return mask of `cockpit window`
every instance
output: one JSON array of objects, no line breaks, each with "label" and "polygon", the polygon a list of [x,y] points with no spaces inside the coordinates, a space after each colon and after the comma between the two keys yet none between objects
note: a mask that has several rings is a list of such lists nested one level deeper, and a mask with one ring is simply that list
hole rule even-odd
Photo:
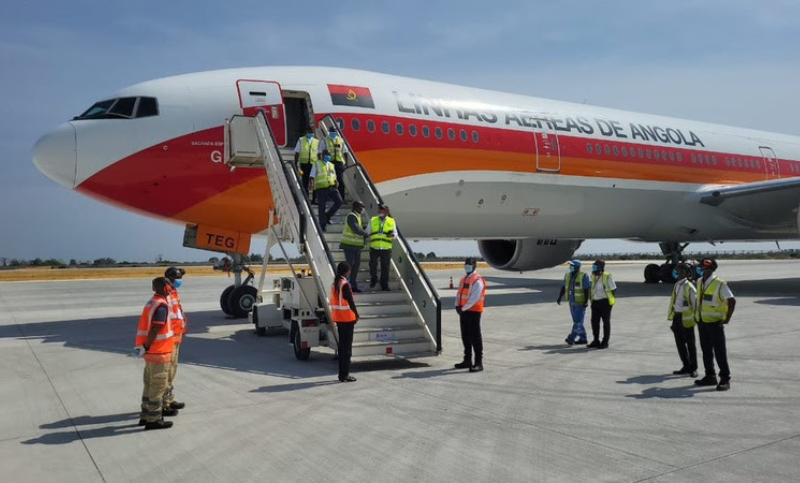
[{"label": "cockpit window", "polygon": [[97,102],[82,114],[72,119],[74,120],[101,119],[128,119],[157,116],[159,113],[157,99],[150,97],[125,97]]}]

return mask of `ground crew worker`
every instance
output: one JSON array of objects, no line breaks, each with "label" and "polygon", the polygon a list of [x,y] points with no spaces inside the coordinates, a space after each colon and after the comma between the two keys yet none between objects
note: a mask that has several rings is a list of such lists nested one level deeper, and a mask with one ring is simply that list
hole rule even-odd
[{"label": "ground crew worker", "polygon": [[689,375],[697,378],[697,359],[694,329],[696,323],[694,317],[694,308],[696,304],[697,294],[696,289],[689,279],[690,269],[685,263],[679,263],[673,271],[673,278],[677,279],[673,289],[668,310],[668,320],[672,321],[671,327],[679,356],[683,364],[681,369],[672,372],[676,375]]},{"label": "ground crew worker", "polygon": [[485,280],[476,272],[476,260],[470,257],[466,259],[464,267],[466,274],[460,281],[455,303],[455,310],[459,314],[462,342],[464,346],[464,360],[460,363],[454,365],[458,369],[468,368],[470,373],[483,371],[483,348],[480,324],[481,318],[484,308],[484,302],[486,291]]},{"label": "ground crew worker", "polygon": [[319,157],[319,143],[314,134],[314,128],[309,126],[304,137],[299,138],[294,149],[294,159],[298,172],[302,173],[302,185],[304,190],[308,190],[310,176],[312,165]]},{"label": "ground crew worker", "polygon": [[182,307],[178,291],[182,284],[182,278],[186,272],[183,268],[170,267],[165,272],[165,277],[169,283],[167,287],[167,297],[169,312],[169,318],[174,336],[175,340],[169,373],[168,386],[164,396],[164,407],[177,410],[185,408],[185,403],[175,401],[174,394],[174,381],[177,373],[179,354],[183,335],[186,331],[187,325],[186,317]]},{"label": "ground crew worker", "polygon": [[391,259],[391,255],[396,226],[395,221],[390,215],[388,206],[382,203],[378,205],[379,214],[371,218],[370,227],[370,250],[369,267],[371,280],[370,281],[370,288],[374,288],[378,284],[377,270],[377,266],[379,259],[381,267],[380,283],[382,291],[389,291],[389,267]]},{"label": "ground crew worker", "polygon": [[144,384],[139,425],[144,426],[146,430],[171,428],[172,422],[164,421],[163,417],[177,414],[177,410],[163,407],[163,400],[167,387],[171,359],[174,346],[174,341],[171,325],[168,320],[169,310],[167,285],[169,281],[159,277],[152,281],[153,296],[145,306],[140,317],[135,343],[134,354],[138,357],[144,357],[145,362],[144,377]]},{"label": "ground crew worker", "polygon": [[[694,381],[697,386],[717,386],[717,391],[726,391],[730,389],[730,371],[727,359],[726,342],[724,327],[729,323],[735,309],[736,301],[727,283],[723,281],[714,275],[718,265],[715,260],[707,258],[702,260],[697,268],[698,275],[703,275],[697,282],[697,301],[695,312],[703,358],[705,373],[704,378]],[[714,363],[715,357],[718,366],[720,379],[718,384]]]},{"label": "ground crew worker", "polygon": [[331,155],[331,160],[334,165],[339,184],[338,189],[343,200],[345,196],[344,178],[345,158],[348,151],[343,139],[339,134],[336,127],[329,128],[329,134],[324,143],[320,143],[320,150],[327,149]]},{"label": "ground crew worker", "polygon": [[578,344],[580,345],[587,344],[587,336],[584,325],[585,314],[588,303],[588,294],[591,287],[591,282],[587,274],[580,270],[581,266],[581,262],[576,259],[569,262],[569,270],[566,275],[557,300],[559,306],[563,297],[566,293],[573,322],[572,330],[565,340],[568,345]]},{"label": "ground crew worker", "polygon": [[[331,162],[331,157],[327,149],[323,151],[322,158],[314,162],[310,173],[309,190],[313,189],[318,206],[318,218],[323,232],[333,216],[342,204],[343,201],[337,189],[338,184],[335,168]],[[326,205],[329,198],[333,200],[333,204],[330,210],[326,211]]]},{"label": "ground crew worker", "polygon": [[[615,297],[616,285],[611,274],[605,271],[605,261],[597,259],[592,266],[592,273],[590,294],[591,304],[591,323],[593,335],[593,341],[586,347],[593,348],[604,349],[608,347],[610,336],[610,330],[611,310],[616,301]],[[601,318],[603,323],[603,338],[601,342],[599,338],[600,324]]]},{"label": "ground crew worker", "polygon": [[339,366],[338,378],[340,382],[353,382],[357,379],[349,374],[354,330],[355,325],[359,318],[352,291],[347,279],[350,275],[351,267],[347,262],[340,262],[337,267],[337,276],[331,289],[330,305],[332,318],[337,327],[339,338],[338,348]]},{"label": "ground crew worker", "polygon": [[339,248],[344,250],[345,259],[351,268],[351,274],[349,278],[350,285],[353,292],[361,292],[358,287],[357,282],[357,277],[360,266],[361,253],[366,239],[369,235],[366,231],[366,222],[362,217],[364,206],[360,201],[354,201],[352,210],[346,217]]}]

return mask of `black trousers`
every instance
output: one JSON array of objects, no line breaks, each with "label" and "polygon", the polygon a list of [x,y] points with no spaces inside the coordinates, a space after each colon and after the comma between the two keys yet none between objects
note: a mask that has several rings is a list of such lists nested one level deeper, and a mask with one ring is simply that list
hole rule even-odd
[{"label": "black trousers", "polygon": [[603,323],[603,336],[602,343],[608,344],[611,331],[610,327],[611,313],[612,307],[607,299],[602,299],[591,302],[591,325],[593,337],[593,341],[599,341],[600,324],[601,318]]},{"label": "black trousers", "polygon": [[719,375],[722,380],[726,380],[730,379],[730,371],[727,359],[726,342],[723,323],[719,322],[713,323],[708,323],[700,321],[697,325],[699,334],[701,348],[703,353],[703,359],[706,376],[716,376],[714,361],[715,357],[719,370]]},{"label": "black trousers", "polygon": [[683,326],[681,313],[675,313],[671,328],[674,335],[677,350],[680,358],[683,364],[682,368],[688,369],[692,371],[696,371],[698,367],[695,339],[694,327],[686,328]]},{"label": "black trousers", "polygon": [[302,170],[303,174],[302,175],[302,188],[308,195],[308,191],[310,179],[311,169],[313,165],[311,162],[307,164],[299,164],[299,170]]},{"label": "black trousers", "polygon": [[480,323],[482,312],[475,312],[465,311],[460,314],[460,323],[462,342],[464,346],[464,361],[471,362],[474,360],[474,365],[482,365],[483,349],[482,337]]},{"label": "black trousers", "polygon": [[[336,188],[332,186],[331,187],[323,188],[315,191],[318,207],[318,218],[323,231],[330,221],[342,204],[342,200]],[[325,210],[329,199],[333,200],[333,204],[329,210]]]},{"label": "black trousers", "polygon": [[351,266],[351,274],[349,280],[352,290],[358,290],[357,279],[358,273],[360,266],[362,248],[345,245],[340,245],[344,252],[346,262]]},{"label": "black trousers", "polygon": [[377,268],[378,260],[380,260],[381,271],[380,280],[380,285],[383,290],[388,290],[389,272],[389,267],[391,259],[391,250],[382,250],[370,249],[369,270],[371,279],[370,286],[374,285],[378,281],[377,272]]},{"label": "black trousers", "polygon": [[338,190],[343,201],[345,197],[345,190],[343,178],[344,174],[344,162],[333,162],[335,169],[336,176],[339,183]]},{"label": "black trousers", "polygon": [[339,372],[338,377],[340,380],[345,378],[349,375],[352,352],[353,336],[355,323],[339,323],[337,324],[339,339],[338,352]]}]

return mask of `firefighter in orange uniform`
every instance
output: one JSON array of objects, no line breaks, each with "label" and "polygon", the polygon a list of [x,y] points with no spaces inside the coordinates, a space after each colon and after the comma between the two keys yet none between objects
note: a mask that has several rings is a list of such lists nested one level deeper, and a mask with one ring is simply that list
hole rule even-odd
[{"label": "firefighter in orange uniform", "polygon": [[139,425],[144,426],[145,430],[170,428],[174,423],[165,421],[163,417],[177,414],[177,410],[171,410],[163,407],[163,400],[167,387],[170,366],[174,345],[173,333],[168,319],[169,313],[168,295],[167,286],[169,282],[163,278],[157,278],[152,281],[152,287],[154,294],[143,310],[140,319],[135,342],[134,355],[145,358],[144,384]]},{"label": "firefighter in orange uniform", "polygon": [[[468,257],[465,261],[465,268],[466,276],[460,280],[455,303],[455,310],[459,315],[462,340],[464,347],[464,360],[460,363],[454,365],[458,369],[468,368],[470,373],[483,371],[483,346],[480,326],[481,316],[484,309],[484,302],[486,290],[485,280],[476,272],[476,260]],[[474,351],[474,365],[472,356]]]},{"label": "firefighter in orange uniform", "polygon": [[183,409],[186,403],[174,401],[174,381],[177,372],[179,355],[183,335],[186,331],[186,317],[182,307],[178,291],[182,284],[182,278],[186,272],[183,268],[170,267],[165,272],[165,277],[169,282],[167,289],[168,294],[167,298],[171,327],[174,334],[175,342],[170,368],[167,390],[164,396],[164,407],[169,409],[176,410]]},{"label": "firefighter in orange uniform", "polygon": [[339,371],[338,378],[340,382],[353,382],[357,379],[349,374],[350,362],[352,354],[354,327],[359,317],[348,278],[352,269],[347,262],[340,262],[337,267],[337,276],[331,289],[330,304],[332,318],[337,327],[339,338],[338,350],[339,364]]}]

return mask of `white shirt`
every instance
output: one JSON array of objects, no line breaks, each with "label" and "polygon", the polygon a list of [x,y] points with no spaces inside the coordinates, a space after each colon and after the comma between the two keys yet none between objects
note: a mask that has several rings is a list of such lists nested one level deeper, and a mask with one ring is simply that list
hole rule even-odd
[{"label": "white shirt", "polygon": [[[673,309],[674,309],[675,313],[679,313],[683,312],[684,308],[683,301],[683,294],[684,286],[687,282],[687,278],[677,282],[674,287],[675,292],[675,301]],[[693,284],[689,283],[689,299],[690,307],[696,307],[696,300],[697,296],[696,289]]]},{"label": "white shirt", "polygon": [[613,276],[609,274],[607,280],[607,287],[603,286],[602,275],[593,275],[593,277],[595,284],[592,300],[600,300],[608,298],[606,290],[611,291],[616,290],[617,287],[613,279]]},{"label": "white shirt", "polygon": [[[734,296],[731,291],[726,282],[721,281],[720,292],[721,297],[725,300],[729,299],[734,298]],[[704,291],[709,285],[713,280],[717,278],[715,275],[712,275],[704,282],[703,287]]]},{"label": "white shirt", "polygon": [[[462,306],[462,310],[466,311],[476,304],[479,300],[484,288],[484,283],[483,278],[479,276],[475,282],[470,286],[470,290],[468,295],[467,302]],[[458,295],[455,301],[455,306],[459,305],[458,304]],[[472,275],[471,272],[467,277]]]}]

